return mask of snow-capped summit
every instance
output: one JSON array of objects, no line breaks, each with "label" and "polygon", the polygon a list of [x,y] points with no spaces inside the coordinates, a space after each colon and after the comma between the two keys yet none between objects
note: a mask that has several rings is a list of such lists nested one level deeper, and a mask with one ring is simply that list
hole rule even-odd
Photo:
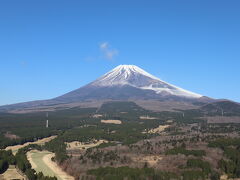
[{"label": "snow-capped summit", "polygon": [[131,84],[131,80],[133,77],[134,76],[140,76],[138,75],[144,76],[148,78],[159,80],[155,77],[148,73],[142,69],[134,65],[120,65],[115,68],[98,79],[97,80],[97,81],[93,83],[96,85],[105,86],[114,85],[118,85]]},{"label": "snow-capped summit", "polygon": [[180,96],[190,98],[198,98],[202,97],[202,95],[191,92],[175,86],[163,81],[160,79],[150,74],[137,66],[133,65],[120,65],[115,68],[98,79],[90,84],[91,85],[97,87],[110,87],[128,85],[137,88],[145,90],[153,90],[156,94]]}]

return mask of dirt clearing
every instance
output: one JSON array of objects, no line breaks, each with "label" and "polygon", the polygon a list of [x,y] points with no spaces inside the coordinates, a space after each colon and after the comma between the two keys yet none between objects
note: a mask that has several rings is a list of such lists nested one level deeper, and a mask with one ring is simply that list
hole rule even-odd
[{"label": "dirt clearing", "polygon": [[[152,129],[151,129],[147,132],[151,134],[159,133],[163,132],[165,129],[169,127],[169,125],[160,125],[159,127]],[[143,132],[143,133],[147,133],[145,132],[147,131]]]},{"label": "dirt clearing", "polygon": [[156,117],[144,116],[142,116],[138,117],[142,120],[151,120],[158,119]]},{"label": "dirt clearing", "polygon": [[90,143],[86,143],[77,141],[69,142],[65,143],[67,144],[67,150],[81,150],[90,148],[95,147],[103,143],[107,143],[109,141],[105,140],[99,140],[97,141],[97,140]]},{"label": "dirt clearing", "polygon": [[122,121],[118,120],[101,120],[101,123],[112,124],[122,124]]},{"label": "dirt clearing", "polygon": [[2,178],[5,180],[10,180],[14,179],[25,180],[27,179],[25,175],[24,175],[15,168],[16,167],[11,165],[7,170],[8,171],[6,171],[2,174]]}]

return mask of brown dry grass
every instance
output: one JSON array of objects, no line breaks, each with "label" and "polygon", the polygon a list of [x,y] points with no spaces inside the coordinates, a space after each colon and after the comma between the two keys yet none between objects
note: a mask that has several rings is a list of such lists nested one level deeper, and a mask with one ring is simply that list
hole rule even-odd
[{"label": "brown dry grass", "polygon": [[2,176],[4,180],[8,180],[17,179],[26,180],[27,178],[18,171],[15,167],[16,166],[11,166],[6,170],[8,171],[5,171],[2,175]]},{"label": "brown dry grass", "polygon": [[118,120],[101,120],[101,123],[112,124],[122,124],[122,121]]},{"label": "brown dry grass", "polygon": [[165,129],[169,127],[169,125],[160,125],[159,127],[149,130],[148,133],[152,134],[156,133],[160,133],[164,131]]},{"label": "brown dry grass", "polygon": [[69,142],[65,143],[67,144],[67,150],[81,150],[90,148],[95,147],[103,143],[107,143],[109,141],[105,140],[100,140],[96,141],[98,140],[94,141],[93,139],[93,142],[89,143],[85,143],[77,141]]},{"label": "brown dry grass", "polygon": [[32,154],[33,152],[37,152],[37,150],[30,150],[32,151],[28,151],[26,155],[27,155],[27,158],[31,165],[34,170],[35,168],[36,170],[37,166],[33,160],[32,158]]},{"label": "brown dry grass", "polygon": [[220,180],[229,180],[227,175],[223,174],[225,175],[221,175],[220,177]]},{"label": "brown dry grass", "polygon": [[142,116],[138,117],[143,120],[151,120],[158,119],[156,117]]},{"label": "brown dry grass", "polygon": [[74,178],[73,177],[69,175],[60,168],[56,163],[52,161],[52,158],[56,157],[55,156],[55,154],[53,153],[49,154],[48,154],[43,157],[43,162],[56,174],[62,179],[65,180],[74,180]]},{"label": "brown dry grass", "polygon": [[101,114],[95,114],[94,113],[93,118],[97,118],[102,117],[104,116]]}]

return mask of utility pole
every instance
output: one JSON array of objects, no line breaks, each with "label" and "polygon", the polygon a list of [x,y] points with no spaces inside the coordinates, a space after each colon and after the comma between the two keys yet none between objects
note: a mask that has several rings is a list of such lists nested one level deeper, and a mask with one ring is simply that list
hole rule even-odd
[{"label": "utility pole", "polygon": [[46,114],[46,128],[50,127],[49,126],[48,121],[48,111]]}]

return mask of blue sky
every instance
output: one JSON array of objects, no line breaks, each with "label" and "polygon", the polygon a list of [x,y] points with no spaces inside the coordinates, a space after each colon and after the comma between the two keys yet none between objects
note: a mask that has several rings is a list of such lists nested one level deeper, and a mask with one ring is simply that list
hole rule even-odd
[{"label": "blue sky", "polygon": [[73,0],[69,1],[65,0],[2,0],[0,4],[0,105],[35,100],[52,98],[85,85],[120,64],[135,64],[161,79],[191,91],[215,98],[226,98],[240,102],[240,19],[240,0],[180,0],[123,0],[119,1],[105,0],[91,0],[85,1]]}]

